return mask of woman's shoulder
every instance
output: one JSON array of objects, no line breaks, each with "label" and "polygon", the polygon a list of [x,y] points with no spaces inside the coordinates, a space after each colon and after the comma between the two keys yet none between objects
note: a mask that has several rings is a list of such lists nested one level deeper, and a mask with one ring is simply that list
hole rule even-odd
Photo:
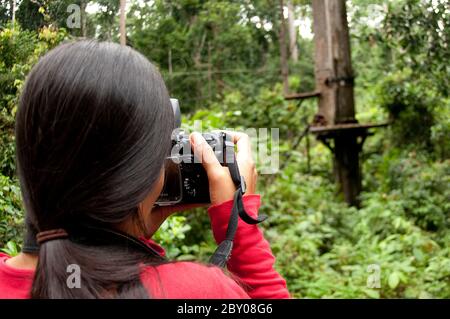
[{"label": "woman's shoulder", "polygon": [[18,269],[10,266],[5,262],[11,257],[0,252],[0,299],[7,299],[11,298],[16,299],[21,299],[28,298],[31,287],[34,274],[34,270],[24,269]]},{"label": "woman's shoulder", "polygon": [[146,267],[142,277],[143,284],[149,291],[151,296],[155,298],[184,299],[194,299],[249,298],[249,297],[242,287],[235,281],[224,273],[223,270],[215,266],[206,265],[195,262],[172,262],[161,265]]}]

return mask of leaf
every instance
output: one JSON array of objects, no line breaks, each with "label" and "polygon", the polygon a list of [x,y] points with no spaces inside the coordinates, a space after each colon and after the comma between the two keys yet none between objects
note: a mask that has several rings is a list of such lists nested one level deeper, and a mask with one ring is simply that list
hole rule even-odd
[{"label": "leaf", "polygon": [[434,298],[432,294],[431,294],[426,291],[421,291],[418,298],[421,299],[432,299]]},{"label": "leaf", "polygon": [[2,251],[8,255],[10,256],[14,256],[18,254],[18,248],[15,242],[11,241],[9,241],[8,243],[7,241],[6,247],[2,249],[0,249],[0,251]]},{"label": "leaf", "polygon": [[416,259],[420,262],[424,261],[425,257],[425,256],[422,251],[421,249],[415,248],[413,250],[413,254]]},{"label": "leaf", "polygon": [[365,289],[364,291],[368,297],[375,299],[379,299],[380,297],[379,291],[377,290],[369,289]]},{"label": "leaf", "polygon": [[388,279],[388,284],[391,289],[395,289],[398,285],[400,281],[400,278],[397,272],[391,273]]}]

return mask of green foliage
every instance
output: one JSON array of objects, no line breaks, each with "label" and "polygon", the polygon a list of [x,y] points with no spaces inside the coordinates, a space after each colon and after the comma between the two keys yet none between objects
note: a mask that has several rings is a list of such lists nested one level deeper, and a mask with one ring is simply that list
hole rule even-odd
[{"label": "green foliage", "polygon": [[21,85],[27,70],[23,63],[33,51],[33,44],[36,40],[36,35],[30,32],[10,29],[5,27],[0,33],[0,128],[0,140],[2,144],[2,151],[0,154],[0,168],[2,173],[8,176],[12,176],[15,169],[14,160],[14,139],[13,135],[14,121],[14,117],[17,107],[17,102],[18,90]]},{"label": "green foliage", "polygon": [[9,0],[0,0],[0,27],[3,25],[7,24],[11,19],[11,11],[9,7],[9,3],[10,4]]},{"label": "green foliage", "polygon": [[45,24],[45,17],[43,9],[44,1],[30,1],[24,0],[26,1],[21,1],[19,5],[16,13],[16,17],[22,27],[27,30],[34,31],[44,26]]},{"label": "green foliage", "polygon": [[[267,15],[266,8],[256,9],[265,1],[258,1],[251,5],[246,1],[179,1],[175,2],[156,1],[143,4],[137,3],[132,7],[133,27],[130,33],[130,43],[160,67],[172,95],[179,97],[182,102],[181,106],[184,111],[191,111],[195,108],[204,106],[212,101],[221,101],[226,90],[238,89],[250,95],[260,84],[279,79],[278,58],[271,53],[278,48],[274,30],[265,30],[261,24],[265,22],[275,24],[273,13]],[[255,23],[253,19],[261,22]]]},{"label": "green foliage", "polygon": [[174,216],[164,222],[158,230],[153,237],[154,240],[161,244],[165,247],[167,258],[174,258],[178,256],[180,258],[183,253],[186,253],[186,249],[183,249],[183,244],[185,237],[186,232],[188,232],[191,228],[186,222],[186,218],[183,216]]},{"label": "green foliage", "polygon": [[17,181],[12,180],[6,176],[0,175],[0,247],[2,247],[11,241],[15,243],[21,243],[21,236],[23,228],[23,215],[20,191]]},{"label": "green foliage", "polygon": [[10,28],[5,28],[0,31],[0,139],[1,143],[0,162],[0,173],[12,177],[15,171],[14,158],[14,138],[13,134],[14,126],[14,119],[18,104],[18,97],[26,75],[37,61],[40,56],[58,44],[66,37],[66,33],[64,29],[57,30],[46,28],[41,29],[39,33],[25,30],[23,32],[18,25],[14,29]]},{"label": "green foliage", "polygon": [[15,256],[20,253],[20,249],[16,243],[12,241],[10,241],[6,244],[5,248],[0,249],[0,251],[4,252],[5,253],[10,256]]},{"label": "green foliage", "polygon": [[416,74],[427,74],[428,78],[434,83],[436,89],[444,95],[448,97],[450,84],[449,81],[450,68],[447,62],[450,58],[450,54],[448,47],[450,40],[450,20],[448,19],[449,9],[448,1],[442,0],[431,1],[423,0],[403,0],[389,2],[388,9],[384,22],[384,42],[389,48],[394,59],[395,67],[406,66],[414,70]]},{"label": "green foliage", "polygon": [[435,120],[435,124],[431,128],[431,141],[433,145],[436,156],[441,159],[446,159],[450,158],[450,139],[448,138],[450,135],[450,98],[446,98],[436,107],[434,116]]},{"label": "green foliage", "polygon": [[[386,109],[393,120],[392,130],[392,140],[399,145],[405,145],[414,148],[423,148],[429,151],[437,149],[443,159],[446,154],[445,147],[449,143],[441,136],[449,131],[448,118],[448,110],[449,106],[448,93],[450,68],[447,62],[450,58],[448,47],[450,39],[448,12],[448,1],[403,0],[396,2],[390,2],[384,20],[382,29],[376,33],[382,51],[390,66],[384,69],[389,73],[378,85],[377,95],[380,106]],[[436,122],[436,116],[440,117],[441,121]]]},{"label": "green foliage", "polygon": [[[445,298],[449,296],[449,267],[437,270],[438,265],[448,265],[450,261],[449,239],[448,230],[450,219],[450,210],[446,200],[450,195],[448,187],[448,175],[449,163],[436,163],[432,168],[414,158],[403,159],[403,154],[396,158],[389,154],[370,166],[365,178],[372,179],[371,171],[380,172],[377,178],[382,187],[368,190],[363,194],[364,206],[359,210],[347,207],[336,197],[334,188],[327,179],[288,169],[272,183],[264,186],[264,199],[263,212],[270,216],[270,223],[265,225],[266,235],[277,258],[277,268],[287,280],[290,289],[296,297],[369,298],[413,298],[430,297]],[[367,287],[368,267],[373,264],[381,268],[381,289],[375,289]],[[393,171],[398,173],[390,180],[384,181],[384,176],[392,176]]]},{"label": "green foliage", "polygon": [[425,230],[433,231],[438,233],[441,231],[446,232],[450,224],[449,216],[450,206],[447,199],[450,198],[450,191],[448,186],[450,181],[450,168],[448,160],[441,162],[433,162],[426,158],[423,154],[412,152],[408,153],[410,154],[399,156],[395,154],[387,153],[383,159],[379,167],[377,167],[379,176],[386,176],[379,188],[380,191],[390,192],[392,197],[396,199],[410,221]]},{"label": "green foliage", "polygon": [[434,110],[440,102],[436,97],[433,90],[428,89],[430,85],[429,81],[424,80],[418,85],[418,80],[413,78],[411,70],[403,70],[394,73],[387,77],[380,83],[378,96],[380,101],[380,106],[386,109],[389,113],[393,122],[392,125],[393,140],[399,145],[406,144],[421,148],[431,149],[431,128],[435,122],[434,117]]}]

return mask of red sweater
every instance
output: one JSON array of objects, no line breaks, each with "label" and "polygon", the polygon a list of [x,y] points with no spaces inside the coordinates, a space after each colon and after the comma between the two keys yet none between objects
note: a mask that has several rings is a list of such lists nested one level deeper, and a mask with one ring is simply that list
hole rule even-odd
[{"label": "red sweater", "polygon": [[[228,263],[228,268],[231,273],[229,277],[220,268],[213,266],[208,266],[193,262],[180,262],[165,264],[154,267],[147,267],[142,274],[141,278],[143,283],[153,298],[191,299],[250,298],[289,298],[285,280],[274,270],[273,266],[275,259],[271,252],[269,244],[264,238],[260,229],[255,225],[248,225],[240,219],[231,257]],[[0,298],[28,298],[35,270],[15,269],[4,262],[10,257],[4,254],[0,254]],[[225,236],[232,205],[232,200],[218,205],[213,206],[208,209],[214,236],[217,242],[221,242]],[[249,195],[244,197],[244,204],[247,211],[252,217],[257,217],[260,201],[260,195]],[[149,239],[148,244],[163,254],[165,250]]]}]

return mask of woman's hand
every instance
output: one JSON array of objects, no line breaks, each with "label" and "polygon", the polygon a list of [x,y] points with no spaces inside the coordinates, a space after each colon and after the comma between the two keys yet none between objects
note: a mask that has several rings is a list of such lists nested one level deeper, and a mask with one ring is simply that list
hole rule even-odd
[{"label": "woman's hand", "polygon": [[[196,156],[199,158],[207,173],[209,184],[211,204],[214,205],[233,199],[236,188],[231,178],[228,168],[221,165],[217,159],[212,149],[200,133],[192,133],[190,139]],[[236,160],[241,174],[244,178],[246,183],[246,194],[254,194],[256,190],[257,173],[252,156],[250,140],[247,134],[235,132],[225,132],[232,137],[232,140],[237,146]],[[153,207],[151,214],[151,220],[148,235],[152,235],[168,217],[175,213],[206,206],[204,204],[181,204],[181,205]]]},{"label": "woman's hand", "polygon": [[[233,182],[230,174],[228,168],[221,165],[215,155],[213,150],[206,141],[201,134],[195,132],[190,135],[191,144],[194,150],[194,154],[199,158],[207,173],[209,184],[211,204],[214,205],[233,199],[236,188]],[[252,155],[250,140],[247,134],[236,132],[225,132],[231,136],[233,142],[237,147],[236,160],[239,168],[240,174],[244,177],[246,185],[246,194],[251,194],[255,193],[256,189],[257,173]]]}]

